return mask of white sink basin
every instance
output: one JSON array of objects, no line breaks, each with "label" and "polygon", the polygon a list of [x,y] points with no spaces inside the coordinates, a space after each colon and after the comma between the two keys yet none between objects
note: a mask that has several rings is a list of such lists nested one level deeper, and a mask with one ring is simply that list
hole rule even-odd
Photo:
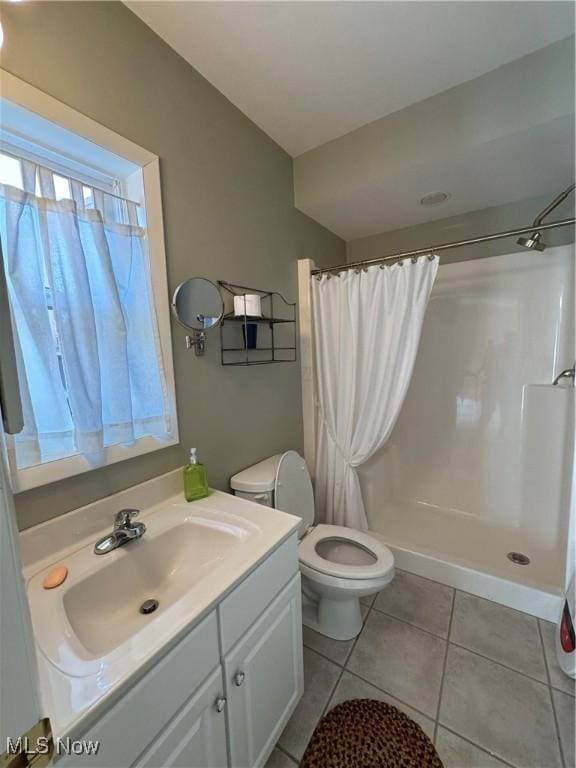
[{"label": "white sink basin", "polygon": [[[192,505],[180,504],[143,516],[148,529],[143,537],[132,541],[105,555],[94,555],[94,541],[59,561],[68,567],[68,578],[61,586],[51,590],[44,590],[41,582],[51,568],[36,573],[28,582],[28,593],[37,643],[48,660],[66,674],[82,677],[113,670],[129,652],[133,658],[148,656],[151,648],[173,636],[176,629],[189,623],[213,598],[212,593],[221,590],[222,577],[253,556],[253,546],[262,536],[264,528],[248,518],[196,502]],[[146,600],[158,600],[158,606],[152,613],[144,614],[139,611]]]},{"label": "white sink basin", "polygon": [[[95,655],[105,655],[159,617],[163,611],[185,595],[192,586],[198,586],[225,557],[233,547],[240,545],[248,534],[245,529],[220,524],[204,518],[193,518],[173,527],[151,538],[146,535],[125,545],[122,557],[111,558],[103,557],[102,567],[71,585],[63,594],[63,605],[67,620],[79,640],[87,650]],[[150,614],[142,614],[139,609],[146,600],[158,600],[158,607]]]}]

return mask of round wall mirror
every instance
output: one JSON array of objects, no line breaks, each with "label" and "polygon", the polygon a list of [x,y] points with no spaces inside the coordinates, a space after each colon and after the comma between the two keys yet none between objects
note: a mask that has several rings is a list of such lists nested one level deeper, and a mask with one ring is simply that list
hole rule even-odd
[{"label": "round wall mirror", "polygon": [[172,308],[176,318],[187,329],[193,331],[204,331],[218,324],[223,316],[224,304],[218,288],[214,283],[204,278],[192,278],[183,282],[176,288],[172,302]]}]

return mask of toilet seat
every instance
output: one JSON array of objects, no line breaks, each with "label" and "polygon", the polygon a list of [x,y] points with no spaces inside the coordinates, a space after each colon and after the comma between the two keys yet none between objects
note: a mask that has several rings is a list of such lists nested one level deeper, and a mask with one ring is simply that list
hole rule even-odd
[{"label": "toilet seat", "polygon": [[[312,570],[326,575],[344,579],[357,580],[375,579],[382,578],[394,570],[394,558],[392,552],[382,543],[367,533],[342,526],[319,524],[312,529],[301,541],[299,545],[299,559],[301,564]],[[366,551],[375,558],[375,562],[364,565],[340,563],[325,558],[317,551],[317,547],[322,541],[340,540],[348,545],[357,546]]]},{"label": "toilet seat", "polygon": [[394,555],[378,538],[369,533],[337,525],[319,524],[314,527],[315,511],[313,488],[305,461],[296,451],[290,450],[264,460],[238,473],[231,478],[230,483],[235,493],[292,515],[300,519],[298,553],[302,585],[302,620],[304,625],[329,638],[340,641],[348,641],[358,636],[362,628],[363,619],[360,603],[361,598],[374,595],[384,589],[394,578]]}]

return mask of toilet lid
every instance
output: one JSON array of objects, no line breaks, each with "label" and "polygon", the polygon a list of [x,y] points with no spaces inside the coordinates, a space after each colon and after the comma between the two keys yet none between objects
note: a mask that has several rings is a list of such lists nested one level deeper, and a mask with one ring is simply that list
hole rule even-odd
[{"label": "toilet lid", "polygon": [[300,535],[314,522],[314,498],[312,485],[305,461],[296,451],[290,450],[283,454],[278,463],[274,490],[275,494],[275,508],[301,518]]},{"label": "toilet lid", "polygon": [[[299,545],[299,558],[300,562],[312,569],[328,575],[349,579],[365,579],[378,578],[384,576],[394,568],[394,557],[391,551],[380,541],[368,533],[341,526],[319,524],[311,532],[306,535]],[[348,563],[328,558],[322,555],[323,544],[326,549],[332,545],[337,547],[339,542],[350,547],[357,547],[365,553],[372,557],[373,561],[367,564]]]}]

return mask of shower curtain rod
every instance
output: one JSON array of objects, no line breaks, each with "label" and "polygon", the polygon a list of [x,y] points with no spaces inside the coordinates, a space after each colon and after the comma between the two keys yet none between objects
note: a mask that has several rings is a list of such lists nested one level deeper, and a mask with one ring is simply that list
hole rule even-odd
[{"label": "shower curtain rod", "polygon": [[377,258],[317,269],[311,271],[312,275],[334,272],[339,272],[350,269],[367,267],[372,265],[384,263],[388,261],[409,257],[433,253],[440,251],[511,237],[536,231],[542,231],[576,224],[576,218],[568,218],[545,224],[541,224],[535,227],[533,223],[529,226],[459,241],[455,241],[404,252],[400,252]]}]

